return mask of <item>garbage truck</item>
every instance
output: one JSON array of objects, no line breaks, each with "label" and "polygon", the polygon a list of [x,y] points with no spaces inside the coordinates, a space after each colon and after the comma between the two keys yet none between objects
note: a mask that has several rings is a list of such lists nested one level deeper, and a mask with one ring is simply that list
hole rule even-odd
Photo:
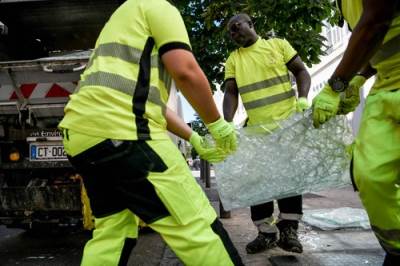
[{"label": "garbage truck", "polygon": [[[69,95],[74,92],[80,77],[87,64],[98,34],[112,13],[124,1],[110,0],[0,0],[0,224],[16,228],[33,229],[51,225],[69,227],[90,227],[87,197],[85,197],[80,176],[75,172],[68,161],[62,145],[62,136],[57,127],[64,114],[63,110],[69,99]],[[176,93],[170,99],[172,107],[177,107],[178,97]]]}]

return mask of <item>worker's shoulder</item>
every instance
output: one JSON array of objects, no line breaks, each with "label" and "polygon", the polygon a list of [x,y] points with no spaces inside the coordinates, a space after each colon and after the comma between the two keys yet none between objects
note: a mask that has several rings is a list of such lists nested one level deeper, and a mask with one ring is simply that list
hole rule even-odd
[{"label": "worker's shoulder", "polygon": [[174,6],[168,1],[166,0],[136,0],[137,3],[146,4],[165,4]]},{"label": "worker's shoulder", "polygon": [[168,1],[166,0],[138,0],[136,1],[129,1],[133,4],[131,5],[136,5],[144,9],[147,9],[156,10],[162,11],[166,8],[178,9]]},{"label": "worker's shoulder", "polygon": [[278,38],[278,37],[276,38],[271,38],[264,40],[264,41],[261,45],[270,49],[273,49],[279,51],[283,49],[284,50],[289,49],[293,49],[291,44],[290,43],[290,42],[283,38]]},{"label": "worker's shoulder", "polygon": [[280,45],[284,43],[288,43],[288,41],[286,39],[277,37],[272,37],[274,38],[262,39],[262,40],[264,43],[276,45]]},{"label": "worker's shoulder", "polygon": [[227,60],[231,59],[231,60],[239,54],[240,49],[238,48],[237,48],[233,50],[229,53]]}]

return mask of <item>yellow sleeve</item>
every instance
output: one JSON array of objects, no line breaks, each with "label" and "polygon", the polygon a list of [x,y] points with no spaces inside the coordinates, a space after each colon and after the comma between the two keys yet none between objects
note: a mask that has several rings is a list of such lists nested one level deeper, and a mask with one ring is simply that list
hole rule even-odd
[{"label": "yellow sleeve", "polygon": [[297,56],[297,51],[293,48],[287,40],[283,39],[277,39],[278,41],[277,43],[279,48],[282,53],[283,57],[285,63],[288,63],[296,54]]},{"label": "yellow sleeve", "polygon": [[225,64],[225,73],[224,80],[230,79],[231,78],[235,78],[236,74],[235,71],[235,67],[234,56],[231,54],[228,58]]},{"label": "yellow sleeve", "polygon": [[184,49],[191,50],[190,42],[187,31],[182,18],[178,10],[172,5],[166,1],[151,1],[155,4],[150,5],[146,12],[147,23],[148,23],[152,37],[154,38],[156,46],[157,46],[161,54],[173,49]]}]

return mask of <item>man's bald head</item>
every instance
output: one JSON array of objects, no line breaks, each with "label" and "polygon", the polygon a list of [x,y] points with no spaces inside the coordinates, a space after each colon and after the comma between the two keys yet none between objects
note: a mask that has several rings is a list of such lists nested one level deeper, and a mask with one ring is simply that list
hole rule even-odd
[{"label": "man's bald head", "polygon": [[229,26],[233,23],[238,22],[247,22],[252,23],[250,16],[244,13],[240,13],[238,14],[237,14],[233,16],[229,19],[228,23],[227,25],[229,30]]},{"label": "man's bald head", "polygon": [[233,41],[240,47],[246,47],[251,45],[257,41],[258,37],[257,33],[256,33],[251,20],[250,16],[244,13],[240,13],[230,18],[227,25],[227,29]]}]

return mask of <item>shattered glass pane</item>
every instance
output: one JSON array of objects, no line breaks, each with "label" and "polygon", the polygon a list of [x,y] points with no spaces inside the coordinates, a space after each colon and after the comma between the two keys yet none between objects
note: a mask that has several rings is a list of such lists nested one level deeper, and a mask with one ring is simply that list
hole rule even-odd
[{"label": "shattered glass pane", "polygon": [[255,205],[277,199],[329,188],[341,187],[350,184],[349,170],[350,156],[345,148],[353,141],[351,127],[345,116],[337,116],[317,129],[313,128],[311,110],[302,114],[298,113],[280,123],[272,122],[257,126],[247,127],[239,130],[238,139],[239,143],[237,152],[222,163],[215,165],[215,170],[219,194],[224,207],[227,210]]},{"label": "shattered glass pane", "polygon": [[333,230],[345,228],[354,228],[371,229],[367,213],[364,209],[345,207],[340,208],[332,209],[327,209],[305,210],[302,219],[306,224],[317,227],[323,230]]}]

